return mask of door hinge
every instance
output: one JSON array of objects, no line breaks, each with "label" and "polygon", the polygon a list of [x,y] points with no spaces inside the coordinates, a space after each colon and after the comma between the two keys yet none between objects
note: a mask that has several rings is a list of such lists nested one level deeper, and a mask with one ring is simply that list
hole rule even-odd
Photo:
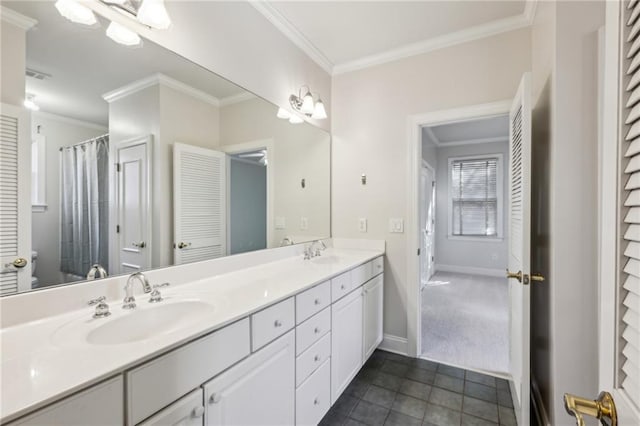
[{"label": "door hinge", "polygon": [[116,225],[116,233],[120,233],[120,226],[118,225]]},{"label": "door hinge", "polygon": [[431,256],[431,261],[434,262],[435,258],[434,260],[434,256]]},{"label": "door hinge", "polygon": [[121,168],[120,163],[115,163],[116,171],[116,172],[120,172],[121,170]]},{"label": "door hinge", "polygon": [[420,256],[421,252],[421,250],[419,247],[417,250],[417,256]]}]

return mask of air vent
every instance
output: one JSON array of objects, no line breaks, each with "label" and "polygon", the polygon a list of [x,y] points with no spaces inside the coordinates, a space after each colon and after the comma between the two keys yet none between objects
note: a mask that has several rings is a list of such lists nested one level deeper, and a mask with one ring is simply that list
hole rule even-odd
[{"label": "air vent", "polygon": [[46,73],[36,70],[28,68],[26,70],[26,75],[27,77],[31,77],[39,80],[43,80],[47,78],[51,78],[53,76],[50,74]]}]

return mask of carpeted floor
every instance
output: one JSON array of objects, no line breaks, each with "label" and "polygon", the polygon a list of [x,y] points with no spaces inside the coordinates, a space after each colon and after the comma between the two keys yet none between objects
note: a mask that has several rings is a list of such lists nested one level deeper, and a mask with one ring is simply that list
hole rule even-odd
[{"label": "carpeted floor", "polygon": [[429,359],[462,367],[506,374],[509,370],[509,306],[507,280],[502,278],[443,272],[437,272],[422,290],[422,355]]}]

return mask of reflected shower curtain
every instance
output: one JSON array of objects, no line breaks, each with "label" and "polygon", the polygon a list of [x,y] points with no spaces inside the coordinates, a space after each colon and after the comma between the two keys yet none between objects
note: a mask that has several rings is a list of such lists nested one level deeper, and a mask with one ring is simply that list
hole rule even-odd
[{"label": "reflected shower curtain", "polygon": [[80,144],[62,148],[61,153],[61,252],[60,267],[62,272],[85,277],[92,265],[98,263],[108,271],[108,156],[109,149],[108,134]]}]

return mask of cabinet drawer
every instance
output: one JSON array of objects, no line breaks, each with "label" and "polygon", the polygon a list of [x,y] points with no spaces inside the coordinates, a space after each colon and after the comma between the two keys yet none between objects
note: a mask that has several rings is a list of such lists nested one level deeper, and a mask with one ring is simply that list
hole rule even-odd
[{"label": "cabinet drawer", "polygon": [[139,425],[140,426],[165,426],[169,425],[190,426],[202,426],[204,419],[203,389],[199,389],[190,393],[161,411]]},{"label": "cabinet drawer", "polygon": [[246,318],[127,372],[127,389],[128,425],[136,424],[200,385],[243,358],[250,354],[250,337],[249,320]]},{"label": "cabinet drawer", "polygon": [[301,293],[295,297],[296,309],[296,323],[299,324],[316,313],[329,306],[331,297],[330,282],[327,281]]},{"label": "cabinet drawer", "polygon": [[296,355],[299,355],[331,330],[331,308],[329,307],[312,317],[300,325],[296,329]]},{"label": "cabinet drawer", "polygon": [[352,288],[354,289],[360,286],[370,279],[372,275],[372,262],[368,262],[359,266],[351,271],[352,284]]},{"label": "cabinet drawer", "polygon": [[381,256],[376,258],[371,261],[372,265],[372,277],[384,272],[384,258]]},{"label": "cabinet drawer", "polygon": [[313,372],[327,360],[330,358],[331,348],[331,333],[328,333],[300,355],[296,360],[296,386],[300,386]]},{"label": "cabinet drawer", "polygon": [[333,303],[338,300],[350,292],[352,288],[351,270],[347,272],[342,274],[331,279],[331,299]]},{"label": "cabinet drawer", "polygon": [[317,425],[330,408],[330,364],[331,360],[329,359],[298,388],[296,392],[296,425]]},{"label": "cabinet drawer", "polygon": [[115,378],[94,386],[75,395],[71,396],[40,410],[33,414],[9,424],[6,426],[41,425],[72,425],[76,426],[109,425],[117,425],[122,423],[124,417],[123,396],[124,387],[122,375]]},{"label": "cabinet drawer", "polygon": [[293,328],[295,324],[294,299],[290,298],[263,310],[251,316],[252,338],[252,351],[255,351]]}]

